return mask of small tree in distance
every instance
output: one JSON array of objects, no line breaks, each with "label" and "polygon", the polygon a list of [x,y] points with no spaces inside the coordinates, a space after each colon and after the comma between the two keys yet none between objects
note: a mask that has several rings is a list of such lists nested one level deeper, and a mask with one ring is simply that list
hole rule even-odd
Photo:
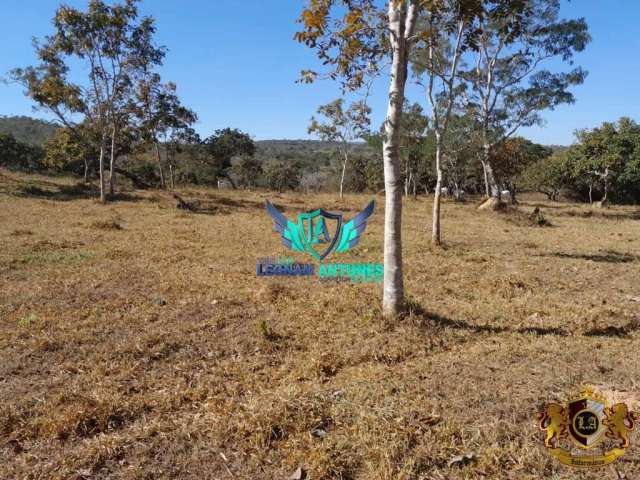
[{"label": "small tree in distance", "polygon": [[317,113],[325,118],[324,122],[312,117],[308,130],[309,134],[316,135],[323,141],[338,143],[342,161],[342,168],[339,189],[339,197],[343,199],[343,190],[346,170],[352,143],[357,140],[365,138],[369,131],[371,110],[363,100],[352,103],[345,111],[343,99],[338,99],[318,108]]},{"label": "small tree in distance", "polygon": [[226,128],[217,130],[213,134],[205,140],[203,144],[208,155],[207,161],[213,168],[217,177],[223,177],[227,179],[235,190],[236,185],[230,174],[232,165],[232,159],[236,157],[253,157],[256,149],[255,144],[249,135],[237,129]]}]

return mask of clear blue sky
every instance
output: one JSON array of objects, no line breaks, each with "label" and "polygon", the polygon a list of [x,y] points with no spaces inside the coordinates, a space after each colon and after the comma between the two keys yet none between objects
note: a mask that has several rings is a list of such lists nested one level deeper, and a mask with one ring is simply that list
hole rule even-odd
[{"label": "clear blue sky", "polygon": [[[309,85],[295,84],[301,68],[318,67],[313,52],[292,39],[302,1],[278,0],[144,0],[141,11],[156,18],[158,30],[157,41],[170,49],[161,72],[164,79],[176,82],[184,103],[195,110],[200,118],[197,128],[202,135],[207,135],[215,129],[229,126],[241,128],[257,139],[286,138],[307,138],[306,128],[310,117],[319,105],[337,98],[340,89],[330,81]],[[569,17],[585,16],[594,39],[585,52],[577,56],[577,63],[590,71],[586,83],[575,90],[576,104],[545,113],[546,127],[522,130],[522,135],[545,144],[571,144],[575,128],[593,127],[606,120],[614,120],[624,115],[640,120],[640,89],[637,84],[640,73],[640,3],[636,0],[575,0],[563,5],[563,15]],[[15,67],[29,65],[35,61],[31,41],[32,36],[41,37],[51,32],[51,18],[59,2],[55,0],[28,0],[12,3],[4,9],[0,34],[0,76]],[[0,115],[21,114],[47,118],[43,112],[33,112],[30,100],[23,96],[21,87],[0,85]],[[370,101],[376,126],[382,121],[385,111],[386,85],[381,81],[376,84]],[[409,87],[409,98],[425,103],[416,87]],[[74,0],[66,2],[74,6],[84,6],[85,1]]]}]

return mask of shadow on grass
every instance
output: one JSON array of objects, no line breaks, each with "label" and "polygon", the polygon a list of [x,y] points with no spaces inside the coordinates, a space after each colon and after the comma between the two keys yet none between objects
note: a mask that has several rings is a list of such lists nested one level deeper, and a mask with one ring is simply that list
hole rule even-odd
[{"label": "shadow on grass", "polygon": [[[56,189],[44,189],[38,186],[30,185],[25,185],[20,187],[15,195],[26,198],[35,198],[52,200],[57,201],[71,201],[81,199],[94,199],[99,197],[99,190],[92,184],[77,183],[73,185],[56,185]],[[125,192],[120,192],[112,195],[108,195],[108,201],[113,202],[136,202],[142,200],[142,198],[133,194]]]},{"label": "shadow on grass", "polygon": [[[519,334],[533,334],[539,336],[548,336],[546,335],[565,337],[570,335],[570,331],[557,327],[526,326],[517,328],[488,325],[474,325],[462,320],[456,320],[426,311],[421,305],[414,301],[409,301],[407,306],[408,310],[408,314],[418,319],[424,327],[436,326],[441,328],[466,331],[472,333],[477,333],[500,334],[504,333]],[[623,326],[606,326],[593,328],[584,332],[581,336],[590,337],[628,338],[634,332],[640,331],[640,316]]]},{"label": "shadow on grass", "polygon": [[238,200],[227,198],[223,198],[217,197],[212,200],[217,204],[231,207],[240,208],[251,208],[258,209],[265,208],[265,204],[262,202],[253,201],[249,200]]},{"label": "shadow on grass", "polygon": [[560,203],[556,204],[550,203],[544,203],[524,201],[518,201],[519,206],[527,207],[531,207],[543,209],[562,209],[569,208],[570,205]]},{"label": "shadow on grass", "polygon": [[497,334],[504,333],[527,334],[532,334],[540,336],[550,335],[559,336],[568,336],[569,332],[563,329],[556,327],[549,327],[529,326],[514,328],[510,327],[487,325],[474,325],[462,320],[451,319],[425,310],[422,306],[414,302],[410,302],[407,306],[410,314],[418,318],[425,326],[434,325],[443,328],[466,331],[473,333],[482,333]]},{"label": "shadow on grass", "polygon": [[634,332],[640,330],[640,318],[629,322],[623,326],[610,326],[593,328],[585,332],[583,336],[594,337],[619,337],[617,338],[627,337]]},{"label": "shadow on grass", "polygon": [[559,213],[556,215],[569,217],[592,218],[596,217],[600,219],[611,220],[640,220],[640,210],[637,210],[625,212],[614,212],[605,210],[580,210],[570,209]]},{"label": "shadow on grass", "polygon": [[637,256],[627,253],[623,253],[611,250],[608,250],[600,254],[584,254],[572,253],[556,252],[549,254],[539,255],[542,256],[551,256],[559,258],[563,258],[587,260],[589,261],[607,263],[631,263],[640,260]]},{"label": "shadow on grass", "polygon": [[44,189],[38,186],[30,185],[20,186],[16,194],[16,195],[21,197],[46,199],[62,201],[68,201],[78,199],[84,199],[96,197],[97,191],[92,185],[78,184],[74,185],[69,185],[59,186],[55,189]]}]

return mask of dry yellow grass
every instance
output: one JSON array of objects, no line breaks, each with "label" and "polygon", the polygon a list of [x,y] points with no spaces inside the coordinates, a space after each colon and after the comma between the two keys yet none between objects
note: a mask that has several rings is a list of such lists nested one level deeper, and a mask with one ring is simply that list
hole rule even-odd
[{"label": "dry yellow grass", "polygon": [[[267,197],[288,214],[320,206],[355,214],[371,196],[349,195],[342,205],[334,196],[184,189],[179,195],[197,204],[201,214],[178,210],[168,192],[129,192],[105,207],[86,197],[70,180],[0,173],[0,479],[285,479],[301,465],[309,479],[553,479],[640,478],[640,445],[634,445],[614,467],[582,472],[561,467],[545,453],[535,414],[547,400],[561,400],[584,384],[598,384],[633,393],[640,388],[640,215],[637,208],[617,207],[591,213],[585,206],[524,201],[520,208],[527,213],[538,203],[552,227],[528,227],[522,215],[478,212],[473,204],[445,203],[443,217],[445,249],[429,247],[430,201],[423,199],[405,201],[404,231],[406,280],[412,310],[405,318],[392,322],[380,318],[380,285],[322,283],[315,279],[255,278],[255,258],[290,254],[283,249],[262,206]],[[359,247],[339,257],[344,262],[380,262],[382,254],[382,196]],[[451,458],[470,453],[476,455],[468,464],[447,466]]]}]

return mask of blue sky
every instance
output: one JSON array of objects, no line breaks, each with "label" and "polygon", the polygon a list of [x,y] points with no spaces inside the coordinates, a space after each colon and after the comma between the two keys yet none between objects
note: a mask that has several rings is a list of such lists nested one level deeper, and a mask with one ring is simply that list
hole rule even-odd
[{"label": "blue sky", "polygon": [[[318,106],[340,96],[339,88],[329,80],[308,86],[294,83],[301,69],[318,67],[313,52],[292,40],[302,1],[279,0],[144,0],[141,7],[142,13],[154,16],[157,22],[159,43],[168,47],[169,52],[161,71],[164,79],[176,82],[183,102],[197,112],[200,118],[196,128],[204,136],[216,129],[230,126],[242,129],[257,139],[288,138],[307,138],[308,120]],[[576,104],[545,113],[546,127],[521,130],[521,134],[535,141],[546,144],[570,144],[575,129],[595,126],[606,120],[614,120],[624,115],[640,120],[640,88],[636,85],[640,74],[640,39],[638,35],[640,22],[640,3],[636,0],[576,0],[562,5],[565,17],[585,16],[594,41],[577,58],[577,63],[590,72],[585,84],[575,89]],[[29,0],[15,3],[4,9],[0,41],[3,51],[0,57],[0,76],[15,67],[29,65],[35,61],[31,41],[32,36],[41,37],[51,32],[51,18],[59,2],[55,0]],[[22,88],[16,85],[0,85],[0,115],[20,114],[48,118],[44,112],[33,112],[32,102],[23,95]],[[374,111],[374,125],[379,125],[384,117],[386,105],[386,86],[383,78],[375,85],[370,101]],[[408,90],[410,99],[425,103],[419,89],[412,85]],[[81,7],[87,2],[72,0],[68,4]]]}]

